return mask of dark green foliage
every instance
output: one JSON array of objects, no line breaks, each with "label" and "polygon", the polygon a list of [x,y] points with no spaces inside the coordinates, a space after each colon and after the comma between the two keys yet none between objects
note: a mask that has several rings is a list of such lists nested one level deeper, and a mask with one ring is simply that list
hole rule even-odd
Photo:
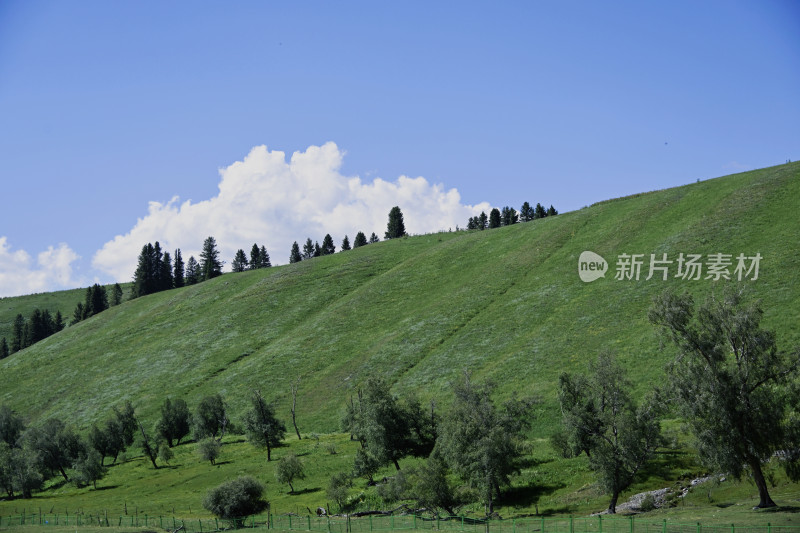
[{"label": "dark green foliage", "polygon": [[175,256],[173,270],[173,284],[175,288],[179,288],[185,286],[185,267],[182,256],[181,250],[179,248],[175,250]]},{"label": "dark green foliage", "polygon": [[260,249],[259,260],[259,268],[267,268],[272,267],[270,257],[265,246],[263,244]]},{"label": "dark green foliage", "polygon": [[346,235],[345,235],[342,241],[341,247],[341,251],[346,251],[351,249],[351,247],[348,236]]},{"label": "dark green foliage", "polygon": [[20,437],[24,429],[24,424],[22,418],[15,413],[11,408],[5,405],[0,405],[0,442],[4,442],[13,447],[17,446]]},{"label": "dark green foliage", "polygon": [[289,264],[301,262],[303,258],[301,254],[299,246],[296,240],[292,246],[290,253]]},{"label": "dark green foliage", "polygon": [[86,298],[83,309],[84,313],[83,319],[89,318],[109,308],[107,294],[105,288],[99,284],[95,284],[87,289],[86,294]]},{"label": "dark green foliage", "polygon": [[225,404],[220,394],[203,397],[198,405],[196,413],[194,417],[194,435],[196,440],[200,440],[207,437],[220,438],[224,433],[229,421]]},{"label": "dark green foliage", "polygon": [[501,213],[497,208],[493,208],[490,212],[489,217],[488,228],[491,229],[497,228],[501,226]]},{"label": "dark green foliage", "polygon": [[250,269],[253,270],[260,268],[260,250],[257,244],[255,242],[251,248],[250,255]]},{"label": "dark green foliage", "polygon": [[251,400],[251,409],[245,414],[244,423],[248,439],[254,445],[260,447],[265,447],[267,451],[267,461],[271,460],[271,449],[279,445],[285,436],[286,428],[283,422],[277,419],[274,410],[274,406],[266,402],[259,391],[254,391]]},{"label": "dark green foliage", "polygon": [[3,359],[9,356],[10,353],[9,348],[7,341],[5,337],[3,337],[0,341],[0,359]]},{"label": "dark green foliage", "polygon": [[169,253],[165,252],[162,260],[160,264],[160,271],[158,277],[158,291],[168,290],[174,288],[172,260]]},{"label": "dark green foliage", "polygon": [[551,204],[546,213],[546,216],[554,216],[558,214],[558,212]]},{"label": "dark green foliage", "polygon": [[307,259],[311,258],[315,256],[315,248],[313,243],[311,239],[308,237],[303,247],[302,255],[302,259]]},{"label": "dark green foliage", "polygon": [[85,446],[76,433],[59,419],[49,418],[41,427],[29,429],[25,437],[27,445],[38,454],[44,467],[52,473],[60,473],[65,480],[70,481],[66,471],[74,462],[86,454]]},{"label": "dark green foliage", "polygon": [[477,217],[470,217],[467,224],[466,229],[469,230],[473,230],[478,229],[478,222]]},{"label": "dark green foliage", "polygon": [[276,479],[280,484],[287,483],[290,488],[290,493],[294,493],[293,481],[305,479],[305,475],[302,462],[300,460],[295,454],[289,452],[289,454],[281,458],[276,465],[275,472]]},{"label": "dark green foliage", "polygon": [[390,239],[402,237],[407,235],[405,227],[402,213],[399,206],[394,206],[390,211],[388,217],[387,229],[385,233],[385,238]]},{"label": "dark green foliage", "polygon": [[313,257],[319,257],[322,255],[322,251],[321,247],[318,242],[315,242],[314,247],[314,252]]},{"label": "dark green foliage", "polygon": [[219,258],[219,253],[216,242],[213,236],[210,236],[205,239],[200,256],[200,276],[202,281],[206,281],[222,275],[222,264]]},{"label": "dark green foliage", "polygon": [[258,246],[255,242],[250,252],[250,269],[252,270],[271,267],[271,262],[265,246],[258,247]]},{"label": "dark green foliage", "polygon": [[485,212],[482,211],[477,220],[477,229],[481,230],[485,230],[488,226],[488,217]]},{"label": "dark green foliage", "polygon": [[441,423],[435,451],[455,473],[478,490],[489,515],[493,512],[495,498],[500,496],[501,487],[510,485],[510,476],[519,470],[518,462],[523,453],[523,432],[529,425],[530,402],[509,401],[501,409],[496,407],[490,397],[491,386],[478,387],[470,381],[469,376],[465,374],[464,379],[453,384],[454,401],[450,410]]},{"label": "dark green foliage", "polygon": [[203,501],[203,507],[207,510],[220,518],[232,521],[236,526],[241,525],[246,517],[259,513],[268,507],[268,502],[263,499],[264,487],[260,482],[250,476],[243,476],[234,480],[228,481],[209,491]]},{"label": "dark green foliage", "polygon": [[158,450],[157,457],[158,455],[158,460],[165,464],[169,464],[169,461],[174,458],[174,453],[171,448],[167,443],[162,442],[158,446]]},{"label": "dark green foliage", "polygon": [[619,494],[632,484],[638,472],[652,456],[661,442],[658,402],[652,399],[646,401],[638,409],[628,394],[633,385],[626,379],[624,369],[609,353],[601,353],[589,370],[589,378],[562,374],[559,381],[559,397],[565,428],[575,450],[584,449],[590,454],[590,465],[597,475],[600,484],[612,497],[607,511],[614,515]]},{"label": "dark green foliage", "polygon": [[360,231],[356,234],[356,236],[353,243],[353,248],[357,248],[365,245],[368,244],[367,239],[364,233]]},{"label": "dark green foliage", "polygon": [[527,201],[522,204],[519,215],[520,221],[525,222],[532,221],[535,217],[535,211]]},{"label": "dark green foliage", "polygon": [[25,320],[22,314],[17,314],[13,323],[11,347],[11,353],[15,353],[23,348],[24,341],[25,337],[24,332]]},{"label": "dark green foliage", "polygon": [[238,249],[231,264],[231,268],[232,272],[244,272],[247,268],[249,263],[247,258],[243,249]]},{"label": "dark green foliage", "polygon": [[207,461],[214,465],[220,454],[221,449],[221,445],[219,441],[213,438],[207,438],[199,441],[197,448],[198,454],[202,460]]},{"label": "dark green foliage", "polygon": [[358,405],[351,403],[343,421],[344,429],[350,432],[360,442],[367,457],[358,458],[367,468],[355,469],[369,475],[372,471],[372,465],[382,466],[391,463],[399,470],[399,459],[412,454],[423,454],[431,448],[433,440],[433,429],[429,427],[418,403],[414,400],[407,402],[401,402],[391,394],[388,386],[381,378],[369,378],[358,396]]},{"label": "dark green foliage", "polygon": [[73,317],[71,323],[73,325],[78,323],[83,320],[85,315],[83,302],[77,303],[73,313]]},{"label": "dark green foliage", "polygon": [[518,215],[515,209],[508,206],[504,206],[501,211],[501,224],[504,226],[515,224],[518,222]]},{"label": "dark green foliage", "polygon": [[330,234],[326,234],[324,238],[323,237],[323,242],[321,248],[321,255],[330,255],[335,253],[335,246],[332,238]]},{"label": "dark green foliage", "polygon": [[99,452],[94,449],[90,449],[85,455],[77,459],[73,465],[73,469],[75,473],[74,480],[79,486],[89,485],[90,483],[96,490],[97,486],[96,483],[105,475],[106,469],[102,463],[102,458]]},{"label": "dark green foliage", "polygon": [[791,354],[778,350],[775,332],[760,327],[763,312],[759,302],[749,301],[740,289],[728,285],[721,297],[711,296],[696,310],[692,296],[668,291],[656,298],[648,317],[679,350],[679,355],[668,367],[670,384],[675,403],[693,431],[701,461],[707,465],[739,478],[748,468],[759,491],[759,508],[775,506],[769,494],[762,466],[777,450],[792,448],[793,423],[788,409],[794,402],[792,384],[800,363],[800,350],[795,349]]},{"label": "dark green foliage", "polygon": [[545,218],[547,215],[545,208],[539,203],[537,203],[537,204],[534,211],[534,219],[538,219]]},{"label": "dark green foliage", "polygon": [[369,244],[376,243],[380,241],[379,237],[373,232],[372,232],[368,242]]},{"label": "dark green foliage", "polygon": [[189,435],[191,426],[191,416],[186,402],[182,399],[177,399],[173,401],[167,398],[161,408],[161,417],[158,422],[156,428],[158,435],[166,441],[169,447],[180,444],[181,439]]},{"label": "dark green foliage", "polygon": [[119,283],[115,283],[112,289],[110,301],[109,302],[110,306],[114,306],[119,305],[122,301],[123,291]]},{"label": "dark green foliage", "polygon": [[185,281],[185,285],[192,285],[196,284],[201,281],[201,273],[200,266],[193,256],[190,256],[186,264]]}]

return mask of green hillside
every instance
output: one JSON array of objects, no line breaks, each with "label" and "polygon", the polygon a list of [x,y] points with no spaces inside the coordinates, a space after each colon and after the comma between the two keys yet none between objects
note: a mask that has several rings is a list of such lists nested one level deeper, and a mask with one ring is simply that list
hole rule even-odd
[{"label": "green hillside", "polygon": [[[560,419],[555,390],[561,371],[582,371],[601,349],[612,348],[629,369],[638,394],[662,379],[664,365],[674,352],[662,348],[646,316],[652,297],[671,286],[702,296],[721,287],[711,280],[676,280],[678,254],[726,254],[736,255],[761,255],[758,279],[741,281],[764,301],[766,326],[777,330],[780,347],[800,344],[800,260],[797,255],[800,232],[800,162],[600,203],[559,216],[487,231],[453,232],[397,239],[291,265],[222,276],[212,281],[127,302],[51,337],[0,362],[0,404],[8,404],[34,424],[45,417],[60,416],[83,429],[109,414],[111,406],[130,399],[143,419],[154,422],[164,397],[183,397],[192,408],[204,394],[223,393],[235,419],[245,411],[249,390],[260,389],[289,420],[290,383],[299,378],[298,423],[304,434],[337,432],[343,403],[369,374],[382,374],[398,394],[414,393],[424,402],[433,398],[441,409],[448,401],[448,382],[467,369],[478,380],[493,380],[500,398],[516,392],[539,398],[531,439],[546,439]],[[578,277],[578,257],[585,249],[602,255],[609,264],[606,277],[587,284]],[[645,254],[640,280],[614,280],[619,254]],[[647,279],[650,253],[671,259],[670,280]]]}]

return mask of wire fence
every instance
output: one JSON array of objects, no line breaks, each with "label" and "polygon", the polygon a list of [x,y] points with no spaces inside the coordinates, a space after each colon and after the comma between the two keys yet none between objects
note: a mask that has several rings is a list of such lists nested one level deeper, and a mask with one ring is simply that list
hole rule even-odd
[{"label": "wire fence", "polygon": [[434,518],[415,515],[372,515],[359,517],[341,516],[257,515],[236,520],[208,519],[184,519],[173,517],[134,515],[110,517],[107,513],[91,514],[25,514],[0,516],[0,530],[30,526],[66,526],[78,528],[101,527],[122,527],[157,528],[163,531],[194,533],[221,531],[235,528],[286,531],[317,531],[331,533],[360,533],[377,531],[425,530],[476,533],[800,533],[800,526],[737,526],[733,524],[727,526],[681,523],[637,517],[610,517],[606,516],[550,518],[540,517],[509,519],[478,519],[460,516]]}]

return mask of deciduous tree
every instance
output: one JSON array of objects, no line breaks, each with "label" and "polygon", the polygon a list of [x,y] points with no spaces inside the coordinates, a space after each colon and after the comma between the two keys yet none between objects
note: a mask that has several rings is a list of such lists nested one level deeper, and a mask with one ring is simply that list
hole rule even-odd
[{"label": "deciduous tree", "polygon": [[[696,309],[691,295],[667,291],[655,299],[648,317],[678,349],[678,355],[668,368],[673,399],[694,432],[701,461],[707,465],[738,478],[748,469],[759,492],[759,508],[775,507],[761,466],[777,451],[794,448],[788,408],[793,398],[791,386],[800,364],[800,351],[796,348],[790,353],[778,349],[775,333],[760,326],[763,313],[760,302],[747,299],[741,289],[729,285],[720,296],[712,296]],[[792,460],[785,463],[790,470],[797,465]]]},{"label": "deciduous tree", "polygon": [[251,408],[245,415],[244,423],[249,441],[259,447],[265,447],[267,451],[267,461],[271,460],[271,449],[278,446],[285,436],[286,429],[284,424],[275,415],[274,407],[263,398],[259,391],[254,391],[251,398]]},{"label": "deciduous tree", "polygon": [[619,494],[633,483],[635,476],[652,456],[661,442],[658,402],[649,399],[638,408],[629,395],[632,385],[625,377],[625,371],[610,354],[604,351],[590,367],[589,378],[576,377],[565,373],[561,375],[559,383],[559,396],[564,426],[575,443],[575,448],[583,448],[590,452],[590,465],[597,475],[601,485],[612,495],[607,512],[614,514]]}]

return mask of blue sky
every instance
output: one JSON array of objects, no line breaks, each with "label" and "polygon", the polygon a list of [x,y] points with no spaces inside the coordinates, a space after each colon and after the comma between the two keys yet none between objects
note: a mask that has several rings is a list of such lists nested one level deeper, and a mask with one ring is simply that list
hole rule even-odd
[{"label": "blue sky", "polygon": [[540,202],[566,212],[605,199],[783,163],[800,157],[800,4],[792,1],[616,2],[50,2],[0,1],[0,296],[130,280],[140,246],[155,239],[187,256],[198,251],[205,236],[214,234],[228,263],[236,249],[264,243],[276,264],[287,262],[291,242],[332,235],[336,243],[360,230],[382,235],[389,207],[400,204],[410,230],[417,233],[464,225],[469,215],[487,208]]}]

